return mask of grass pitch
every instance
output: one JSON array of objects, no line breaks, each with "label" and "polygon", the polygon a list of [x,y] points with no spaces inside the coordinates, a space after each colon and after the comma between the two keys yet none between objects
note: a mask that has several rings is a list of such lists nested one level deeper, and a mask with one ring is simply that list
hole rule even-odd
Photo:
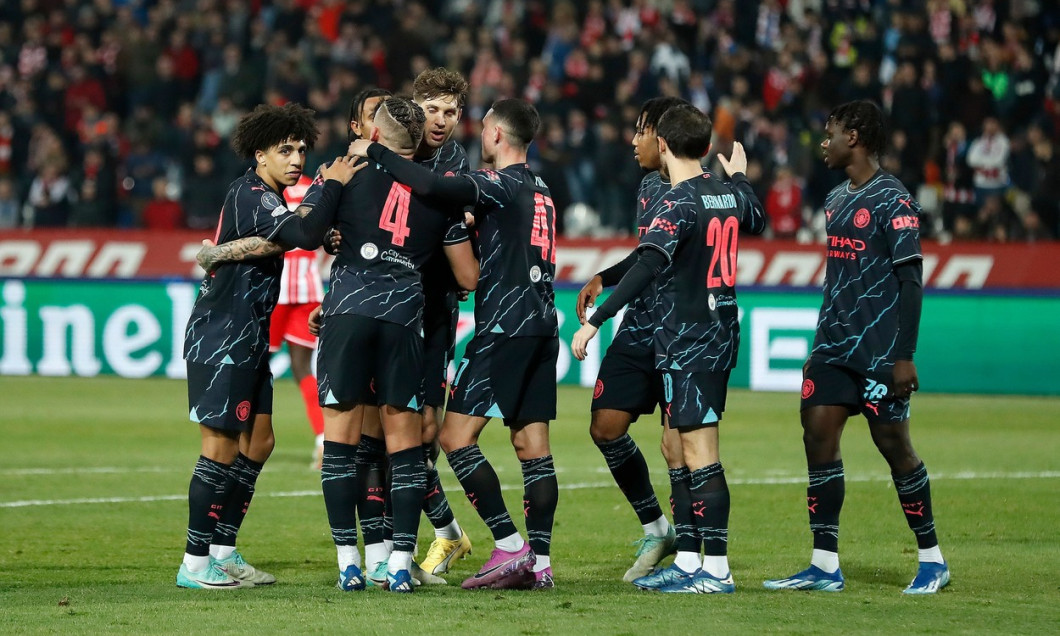
[{"label": "grass pitch", "polygon": [[[805,472],[795,395],[734,391],[722,427],[722,455],[732,495],[730,559],[738,591],[734,596],[667,596],[640,592],[620,581],[642,531],[587,435],[589,391],[561,386],[558,422],[553,424],[553,446],[561,487],[552,554],[558,589],[540,593],[459,590],[459,582],[480,567],[491,547],[486,528],[465,500],[445,463],[441,473],[455,513],[475,544],[474,554],[451,571],[448,587],[421,588],[412,596],[392,596],[375,590],[347,595],[334,588],[336,569],[318,478],[308,467],[312,442],[295,386],[284,380],[276,386],[277,449],[260,478],[252,510],[240,535],[241,550],[252,563],[277,575],[279,583],[271,587],[215,593],[180,590],[173,584],[184,546],[187,486],[199,446],[197,429],[187,421],[185,384],[175,380],[1,378],[0,386],[0,632],[155,633],[206,631],[272,633],[324,632],[477,634],[856,633],[1057,633],[1060,622],[1060,547],[1056,531],[1060,523],[1060,400],[1043,398],[918,395],[914,400],[913,439],[931,474],[938,532],[953,574],[952,584],[936,597],[908,598],[900,593],[916,571],[916,545],[902,517],[885,463],[872,446],[862,420],[851,419],[843,444],[848,485],[841,537],[842,564],[848,588],[840,594],[765,591],[760,582],[804,568],[811,548],[804,504]],[[506,500],[518,516],[522,479],[502,425],[491,423],[481,443],[507,488]],[[647,456],[661,501],[670,488],[658,451],[657,417],[635,424],[633,434]],[[433,537],[426,522],[421,527],[421,553]]]}]

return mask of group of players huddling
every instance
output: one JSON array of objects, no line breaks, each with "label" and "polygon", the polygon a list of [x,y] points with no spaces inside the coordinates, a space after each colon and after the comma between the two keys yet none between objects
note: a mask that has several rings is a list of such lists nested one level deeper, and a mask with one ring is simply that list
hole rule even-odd
[{"label": "group of players huddling", "polygon": [[[317,374],[324,435],[321,483],[338,562],[338,587],[349,592],[374,585],[399,594],[440,582],[454,560],[469,555],[472,545],[450,509],[435,468],[439,445],[470,502],[494,536],[494,551],[478,573],[462,582],[465,589],[547,589],[555,586],[549,552],[559,489],[549,443],[549,422],[555,418],[558,327],[552,284],[555,274],[555,210],[547,186],[527,165],[527,151],[541,123],[533,105],[518,99],[497,100],[482,119],[482,169],[470,172],[464,149],[452,139],[469,86],[457,72],[435,67],[415,78],[412,100],[370,88],[351,104],[349,154],[321,166],[298,208],[290,212],[281,193],[302,176],[306,151],[318,138],[312,112],[298,105],[260,106],[241,120],[231,140],[236,153],[256,164],[229,187],[214,241],[205,241],[198,260],[207,272],[185,334],[190,418],[199,424],[203,446],[190,483],[187,544],[176,585],[195,589],[229,589],[274,583],[275,577],[248,564],[234,546],[259,474],[272,449],[272,375],[268,366],[269,319],[277,299],[283,250],[324,246],[336,252],[328,291],[309,328],[319,335]],[[639,246],[626,259],[592,278],[579,293],[572,353],[580,360],[601,325],[625,307],[623,321],[602,362],[593,396],[590,434],[645,530],[634,562],[623,578],[642,589],[682,593],[732,593],[734,586],[726,555],[730,498],[720,458],[718,432],[740,343],[735,283],[739,233],[761,234],[766,217],[744,173],[747,161],[740,143],[719,160],[728,178],[705,171],[700,162],[710,148],[711,119],[683,99],[654,97],[643,105],[633,142],[637,161],[647,172],[638,191]],[[917,204],[896,179],[878,168],[883,136],[881,110],[870,102],[851,102],[832,111],[822,146],[827,164],[849,176],[826,200],[830,246],[823,305],[813,350],[804,370],[802,417],[809,476],[807,502],[814,545],[810,568],[789,577],[765,582],[767,589],[843,590],[838,558],[838,519],[845,489],[838,439],[849,415],[865,413],[873,439],[890,466],[901,504],[919,545],[919,571],[906,593],[934,593],[950,581],[935,535],[927,473],[909,438],[909,395],[919,387],[914,362],[922,296]],[[523,471],[524,539],[505,507],[497,474],[478,447],[478,436],[491,418],[502,418]],[[662,449],[670,473],[673,525],[661,513],[643,456],[627,432],[632,421],[661,407]],[[446,374],[454,353],[458,296],[475,290],[475,330],[450,384]],[[413,561],[421,510],[427,514],[437,535],[421,564]],[[598,294],[614,285],[612,295],[590,314]],[[358,547],[358,515],[365,544],[363,563]]]}]

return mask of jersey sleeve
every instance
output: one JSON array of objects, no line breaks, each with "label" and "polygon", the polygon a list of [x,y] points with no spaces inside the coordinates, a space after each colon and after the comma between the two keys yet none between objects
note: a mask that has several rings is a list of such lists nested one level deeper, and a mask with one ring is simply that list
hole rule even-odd
[{"label": "jersey sleeve", "polygon": [[[317,174],[306,191],[301,202],[297,207],[315,207],[319,202],[325,181],[319,169]],[[322,164],[321,169],[324,167]]]},{"label": "jersey sleeve", "polygon": [[443,244],[447,246],[461,244],[470,240],[470,231],[463,221],[454,223],[448,227],[443,240]]},{"label": "jersey sleeve", "polygon": [[910,261],[922,258],[919,234],[919,227],[921,208],[917,201],[907,193],[897,194],[888,207],[888,213],[883,220],[885,224],[883,229],[894,266]]},{"label": "jersey sleeve", "polygon": [[471,172],[465,176],[476,186],[478,192],[475,204],[475,212],[485,212],[492,209],[505,207],[513,201],[521,184],[519,180],[503,173],[493,170],[484,169]]},{"label": "jersey sleeve", "polygon": [[[672,260],[689,222],[689,209],[681,203],[663,199],[653,211],[654,217],[647,231],[640,240],[638,250],[653,249],[662,252],[668,262]],[[694,217],[690,221],[694,224]]]},{"label": "jersey sleeve", "polygon": [[753,235],[760,235],[766,230],[767,218],[763,207],[746,176],[742,173],[735,173],[727,185],[734,193],[739,203],[740,217],[740,228],[744,231]]},{"label": "jersey sleeve", "polygon": [[269,189],[248,184],[242,184],[236,195],[235,221],[238,237],[258,236],[272,241],[281,227],[295,216],[288,208],[282,197]]}]

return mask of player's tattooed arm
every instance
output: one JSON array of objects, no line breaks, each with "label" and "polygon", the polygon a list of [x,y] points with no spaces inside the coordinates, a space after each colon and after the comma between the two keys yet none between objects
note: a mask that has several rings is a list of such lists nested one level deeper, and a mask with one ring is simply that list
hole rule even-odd
[{"label": "player's tattooed arm", "polygon": [[286,248],[281,245],[256,236],[251,236],[238,239],[219,245],[208,239],[202,241],[203,246],[196,255],[196,259],[200,267],[209,273],[223,263],[268,257],[284,252]]}]

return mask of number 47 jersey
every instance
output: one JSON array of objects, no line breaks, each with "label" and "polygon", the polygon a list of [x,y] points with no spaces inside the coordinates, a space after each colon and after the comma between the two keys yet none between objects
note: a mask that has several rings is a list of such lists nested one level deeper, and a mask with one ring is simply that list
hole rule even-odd
[{"label": "number 47 jersey", "polygon": [[736,365],[740,337],[735,287],[739,230],[759,235],[765,228],[764,211],[745,176],[738,172],[730,183],[723,182],[709,172],[674,186],[657,206],[655,218],[641,240],[639,249],[658,249],[670,262],[654,282],[657,299],[652,314],[655,330],[653,341],[657,368],[697,372],[730,370]]},{"label": "number 47 jersey", "polygon": [[336,216],[336,224],[342,236],[341,246],[331,270],[329,289],[322,303],[322,316],[354,314],[400,324],[421,333],[424,297],[420,270],[454,233],[464,233],[457,242],[466,241],[466,230],[459,221],[447,217],[410,192],[408,187],[397,182],[378,165],[371,165],[357,175],[345,186]]},{"label": "number 47 jersey", "polygon": [[555,275],[555,211],[547,185],[524,164],[514,164],[501,170],[478,170],[465,176],[475,183],[478,191],[475,207],[477,234],[481,257],[479,282],[475,295],[476,334],[497,333],[511,337],[532,336],[557,336],[558,328],[552,283]]}]

